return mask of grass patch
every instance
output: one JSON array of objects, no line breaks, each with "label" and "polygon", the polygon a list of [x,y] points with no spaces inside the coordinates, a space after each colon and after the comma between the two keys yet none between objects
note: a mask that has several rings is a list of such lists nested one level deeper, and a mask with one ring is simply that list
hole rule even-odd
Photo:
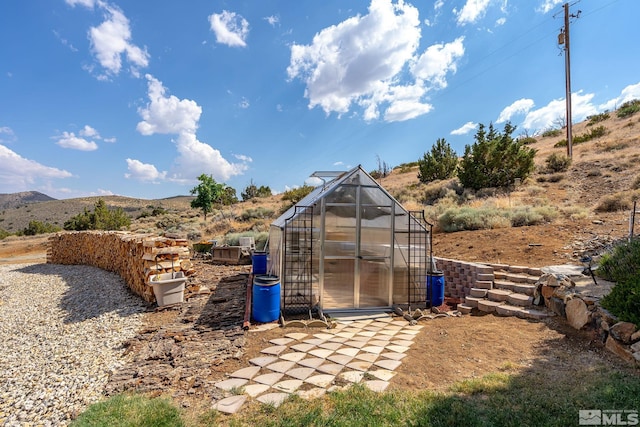
[{"label": "grass patch", "polygon": [[562,133],[563,132],[559,129],[548,129],[544,131],[543,130],[542,137],[557,137],[561,135]]},{"label": "grass patch", "polygon": [[92,405],[72,423],[70,427],[139,427],[176,427],[185,425],[177,408],[167,399],[157,398],[151,399],[141,395],[120,394],[112,397],[107,400]]},{"label": "grass patch", "polygon": [[598,123],[609,119],[611,115],[607,112],[603,112],[603,113],[587,116],[586,118],[589,122],[585,125],[588,126],[592,126]]},{"label": "grass patch", "polygon": [[629,117],[640,111],[640,100],[636,99],[623,103],[617,111],[617,118],[624,118]]},{"label": "grass patch", "polygon": [[632,191],[625,191],[603,196],[599,201],[595,209],[596,212],[614,212],[631,209],[634,200],[637,200],[640,196],[640,191],[636,190]]}]

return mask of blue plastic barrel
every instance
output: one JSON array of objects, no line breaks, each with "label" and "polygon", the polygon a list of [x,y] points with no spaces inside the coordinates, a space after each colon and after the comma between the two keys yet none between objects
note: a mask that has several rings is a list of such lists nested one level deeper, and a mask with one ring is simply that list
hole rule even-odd
[{"label": "blue plastic barrel", "polygon": [[431,302],[431,306],[435,307],[444,304],[444,292],[445,288],[444,273],[440,271],[434,271],[427,274],[427,299]]},{"label": "blue plastic barrel", "polygon": [[254,252],[252,255],[252,271],[254,275],[265,275],[267,272],[267,252]]},{"label": "blue plastic barrel", "polygon": [[278,320],[280,315],[280,291],[281,287],[279,277],[270,275],[255,275],[252,291],[252,316],[255,321],[265,323]]}]

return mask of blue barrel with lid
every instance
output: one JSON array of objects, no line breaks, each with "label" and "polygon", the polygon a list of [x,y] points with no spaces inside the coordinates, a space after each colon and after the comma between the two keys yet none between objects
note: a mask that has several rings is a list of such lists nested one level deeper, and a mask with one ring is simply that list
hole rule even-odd
[{"label": "blue barrel with lid", "polygon": [[265,275],[267,272],[267,252],[257,252],[257,251],[252,254],[252,273],[255,275]]},{"label": "blue barrel with lid", "polygon": [[441,271],[434,271],[427,274],[427,298],[431,303],[432,308],[433,307],[441,306],[444,302],[444,296],[445,286],[444,273]]},{"label": "blue barrel with lid", "polygon": [[278,320],[280,315],[280,294],[281,286],[279,277],[271,275],[256,275],[254,279],[252,290],[252,317],[256,322],[266,323]]}]

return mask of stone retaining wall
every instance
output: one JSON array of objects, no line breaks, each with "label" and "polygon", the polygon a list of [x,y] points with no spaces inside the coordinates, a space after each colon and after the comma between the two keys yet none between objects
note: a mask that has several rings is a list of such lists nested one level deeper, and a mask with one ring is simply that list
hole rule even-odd
[{"label": "stone retaining wall", "polygon": [[464,297],[470,294],[470,289],[474,287],[480,287],[490,289],[494,279],[494,268],[488,265],[479,263],[473,263],[437,257],[435,259],[437,269],[444,272],[445,286],[445,296],[448,297],[464,299]]}]

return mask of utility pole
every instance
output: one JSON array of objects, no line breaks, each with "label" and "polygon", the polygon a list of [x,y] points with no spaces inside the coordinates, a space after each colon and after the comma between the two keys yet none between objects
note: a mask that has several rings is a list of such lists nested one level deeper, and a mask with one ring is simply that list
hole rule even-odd
[{"label": "utility pole", "polygon": [[571,90],[570,52],[570,18],[578,18],[581,12],[580,10],[576,15],[570,14],[569,6],[566,2],[563,6],[564,12],[564,27],[562,28],[558,38],[558,42],[560,45],[564,45],[565,59],[565,75],[566,97],[566,119],[567,151],[567,156],[572,159],[572,113]]}]

